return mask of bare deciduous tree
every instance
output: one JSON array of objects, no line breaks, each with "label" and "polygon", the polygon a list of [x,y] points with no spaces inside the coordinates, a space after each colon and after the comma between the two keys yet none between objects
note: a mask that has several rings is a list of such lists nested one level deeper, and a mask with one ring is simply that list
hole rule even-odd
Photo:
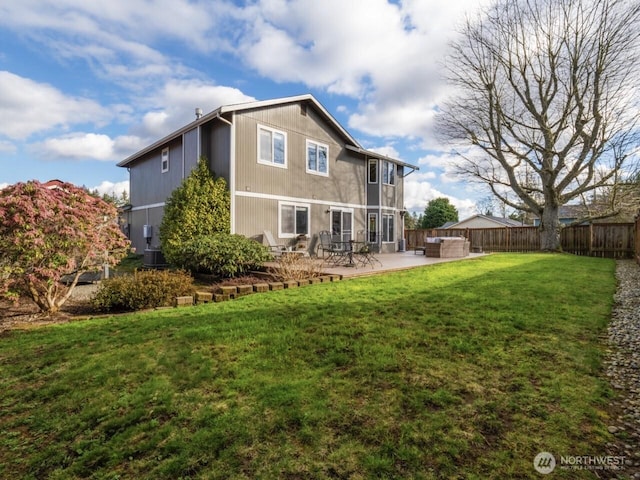
[{"label": "bare deciduous tree", "polygon": [[[447,62],[449,77],[457,89],[447,104],[443,105],[438,129],[444,139],[455,142],[460,161],[457,166],[459,174],[488,185],[495,196],[507,205],[539,216],[541,220],[541,244],[543,251],[560,249],[559,207],[604,188],[611,188],[637,158],[640,135],[638,131],[640,108],[639,79],[640,3],[636,0],[498,0],[496,4],[476,20],[467,20]],[[504,191],[512,191],[518,196],[509,198]],[[598,212],[599,216],[610,215],[613,211]]]}]

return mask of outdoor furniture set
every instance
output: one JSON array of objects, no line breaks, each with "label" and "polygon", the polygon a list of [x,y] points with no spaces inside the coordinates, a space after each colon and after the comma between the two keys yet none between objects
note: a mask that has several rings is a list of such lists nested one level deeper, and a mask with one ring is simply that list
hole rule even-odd
[{"label": "outdoor furniture set", "polygon": [[380,265],[382,264],[375,256],[376,245],[365,240],[364,232],[360,232],[364,240],[343,240],[341,237],[333,235],[328,231],[319,231],[318,257],[321,249],[322,251],[322,257],[328,265],[336,267],[339,266],[351,267],[368,266],[374,267],[376,263]]},{"label": "outdoor furniture set", "polygon": [[469,255],[470,243],[465,237],[427,237],[425,245],[422,247],[416,247],[416,255],[418,251],[424,251],[424,255],[428,257],[441,258],[454,258],[465,257]]},{"label": "outdoor furniture set", "polygon": [[303,256],[309,256],[307,249],[307,237],[303,235],[298,236],[294,245],[287,246],[283,244],[278,244],[273,236],[272,232],[266,229],[263,233],[263,244],[267,246],[272,254],[277,257],[288,254]]}]

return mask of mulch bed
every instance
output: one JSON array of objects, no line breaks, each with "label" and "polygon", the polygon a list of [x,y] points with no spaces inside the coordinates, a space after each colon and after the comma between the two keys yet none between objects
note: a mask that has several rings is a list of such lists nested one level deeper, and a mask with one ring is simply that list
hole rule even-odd
[{"label": "mulch bed", "polygon": [[[88,302],[97,288],[97,284],[77,285],[71,297],[63,306],[60,312],[53,315],[43,316],[34,302],[27,298],[22,298],[16,303],[0,298],[0,333],[15,329],[26,329],[55,324],[66,323],[105,314],[96,312]],[[219,293],[219,286],[233,286],[258,283],[265,281],[264,277],[260,278],[256,276],[245,276],[226,280],[212,279],[197,279],[196,285],[199,289]]]},{"label": "mulch bed", "polygon": [[61,323],[66,323],[90,316],[95,313],[86,300],[75,301],[70,299],[62,308],[61,311],[53,315],[43,316],[34,302],[26,298],[22,298],[16,303],[0,299],[0,333],[8,330],[17,329],[25,329]]}]

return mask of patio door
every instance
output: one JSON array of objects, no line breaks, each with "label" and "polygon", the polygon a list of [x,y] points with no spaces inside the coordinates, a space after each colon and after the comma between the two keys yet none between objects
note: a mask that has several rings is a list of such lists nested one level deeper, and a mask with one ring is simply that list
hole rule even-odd
[{"label": "patio door", "polygon": [[331,217],[331,230],[333,238],[337,238],[341,241],[346,242],[352,240],[352,235],[353,211],[348,209],[330,209]]}]

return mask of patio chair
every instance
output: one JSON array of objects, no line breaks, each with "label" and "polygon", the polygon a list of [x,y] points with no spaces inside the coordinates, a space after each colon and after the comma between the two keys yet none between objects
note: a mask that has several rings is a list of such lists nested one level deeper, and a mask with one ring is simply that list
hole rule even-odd
[{"label": "patio chair", "polygon": [[367,235],[367,231],[359,231],[357,234],[356,248],[354,253],[358,262],[362,265],[370,265],[373,269],[375,262],[382,266],[382,264],[375,256],[375,254],[378,249],[376,243],[370,241],[371,236]]},{"label": "patio chair", "polygon": [[288,251],[286,245],[282,244],[278,244],[275,240],[270,230],[264,230],[263,233],[263,244],[266,245],[274,256],[279,256],[283,253]]},{"label": "patio chair", "polygon": [[[325,230],[318,233],[319,239],[318,252],[322,249],[322,258],[336,266],[343,258],[347,252],[343,243],[339,243],[332,237],[331,232]],[[325,256],[328,252],[328,257]]]}]

